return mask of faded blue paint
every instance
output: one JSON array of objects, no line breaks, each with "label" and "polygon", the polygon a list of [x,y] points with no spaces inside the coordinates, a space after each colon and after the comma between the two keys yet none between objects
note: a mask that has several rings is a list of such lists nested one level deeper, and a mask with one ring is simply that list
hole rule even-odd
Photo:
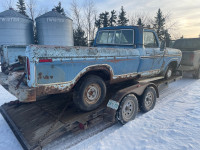
[{"label": "faded blue paint", "polygon": [[[116,58],[116,60],[114,61],[118,61],[120,62],[109,62],[114,60],[112,59],[114,58],[102,59],[95,59],[95,58],[87,60],[71,60],[55,61],[52,63],[40,63],[36,64],[36,75],[38,79],[37,81],[38,84],[43,84],[54,83],[71,81],[72,80],[85,68],[92,65],[105,64],[109,65],[112,68],[114,76],[115,75],[127,74],[132,73],[137,73],[137,69],[139,64],[139,57],[135,56],[137,57],[122,57]],[[40,79],[38,78],[39,74],[42,74]],[[123,67],[125,66],[131,66],[129,67]]]},{"label": "faded blue paint", "polygon": [[[39,95],[60,93],[68,91],[76,84],[80,77],[89,71],[98,70],[103,71],[107,71],[110,76],[110,80],[119,82],[121,78],[122,79],[133,78],[140,74],[143,77],[150,77],[158,75],[165,72],[168,66],[172,62],[177,62],[177,67],[180,63],[181,57],[181,51],[176,49],[168,49],[162,50],[159,48],[160,46],[157,36],[156,37],[157,47],[153,48],[145,48],[143,40],[143,32],[145,31],[152,32],[156,35],[153,30],[148,29],[144,29],[141,27],[132,26],[120,27],[109,27],[98,30],[112,30],[129,29],[134,30],[134,41],[132,45],[108,45],[98,44],[94,40],[94,47],[64,47],[35,45],[31,45],[27,46],[24,55],[24,47],[18,51],[10,50],[8,51],[5,47],[1,52],[3,56],[3,60],[0,61],[6,61],[7,67],[13,63],[18,61],[16,59],[18,55],[26,56],[29,60],[30,64],[30,80],[26,75],[27,81],[27,85],[30,87],[37,87],[32,89],[36,89],[42,87],[43,91]],[[53,62],[39,62],[40,59],[51,59]]]},{"label": "faded blue paint", "polygon": [[[29,87],[37,87],[38,85],[67,83],[70,82],[75,84],[75,80],[79,77],[78,76],[85,73],[89,67],[94,66],[98,66],[105,65],[109,68],[111,76],[111,80],[115,80],[119,77],[121,78],[125,78],[129,76],[133,77],[140,73],[144,77],[157,75],[165,71],[169,63],[176,60],[179,65],[181,57],[181,52],[178,50],[168,50],[162,51],[159,47],[160,45],[156,36],[156,39],[158,44],[158,48],[145,48],[143,45],[143,31],[153,32],[156,35],[153,30],[148,29],[144,29],[140,27],[132,26],[127,26],[125,27],[122,26],[118,27],[109,27],[100,29],[99,31],[105,30],[122,29],[134,29],[134,44],[125,46],[121,45],[107,45],[97,44],[95,39],[94,48],[82,47],[66,47],[44,46],[40,46],[32,45],[27,47],[26,54],[30,61],[31,78],[28,82]],[[53,60],[53,62],[39,63],[39,59],[49,59],[49,58]]]}]

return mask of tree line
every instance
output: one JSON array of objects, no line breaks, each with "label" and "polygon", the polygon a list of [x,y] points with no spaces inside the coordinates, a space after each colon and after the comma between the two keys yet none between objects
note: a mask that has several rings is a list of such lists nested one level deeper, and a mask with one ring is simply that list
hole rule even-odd
[{"label": "tree line", "polygon": [[[170,42],[171,38],[169,31],[166,27],[166,20],[167,16],[165,16],[161,10],[162,9],[158,9],[158,10],[155,17],[150,21],[152,22],[145,23],[145,18],[143,17],[136,17],[137,21],[133,24],[134,23],[131,24],[130,20],[127,16],[127,14],[123,6],[121,6],[121,8],[118,14],[116,10],[108,11],[103,12],[98,15],[97,14],[95,6],[93,0],[86,0],[85,4],[84,9],[78,4],[76,0],[73,0],[71,4],[71,10],[74,23],[74,45],[77,46],[86,46],[91,45],[95,37],[95,32],[100,28],[104,27],[121,26],[136,25],[150,28],[154,28],[157,34],[160,41],[165,41],[167,45],[168,46]],[[16,5],[17,7],[17,11],[22,14],[26,16],[29,16],[34,20],[35,18],[34,13],[34,0],[30,0],[28,4],[26,5],[24,0],[18,0]],[[65,10],[62,6],[61,2],[58,2],[58,5],[53,7],[52,10],[56,10],[59,13],[65,16],[66,16]],[[34,28],[35,42],[37,42],[37,35],[35,27]],[[27,13],[26,6],[27,6],[29,11],[29,15]]]}]

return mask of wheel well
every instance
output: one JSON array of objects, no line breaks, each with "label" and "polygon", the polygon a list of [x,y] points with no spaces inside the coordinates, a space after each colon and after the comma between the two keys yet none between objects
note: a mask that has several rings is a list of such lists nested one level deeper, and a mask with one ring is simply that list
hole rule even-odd
[{"label": "wheel well", "polygon": [[105,81],[107,81],[111,79],[111,75],[108,71],[101,69],[103,70],[95,70],[89,71],[82,75],[78,80],[74,86],[74,87],[78,84],[79,86],[80,81],[86,77],[86,76],[91,75],[95,75],[100,77]]},{"label": "wheel well", "polygon": [[173,61],[169,63],[171,64],[167,65],[173,68],[171,69],[176,69],[177,67],[177,63],[178,65],[177,61]]},{"label": "wheel well", "polygon": [[110,73],[106,72],[108,71],[102,70],[93,70],[95,71],[90,71],[84,74],[81,78],[84,78],[85,76],[92,75],[96,75],[100,77],[105,81],[107,81],[111,79]]}]

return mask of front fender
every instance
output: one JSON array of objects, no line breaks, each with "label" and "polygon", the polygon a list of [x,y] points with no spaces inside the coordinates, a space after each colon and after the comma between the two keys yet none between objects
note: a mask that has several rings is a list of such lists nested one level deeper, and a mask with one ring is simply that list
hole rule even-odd
[{"label": "front fender", "polygon": [[175,63],[176,63],[176,68],[178,68],[180,64],[180,59],[178,58],[174,58],[170,59],[164,63],[161,73],[162,71],[162,74],[165,74],[167,70],[170,65],[170,64]]}]

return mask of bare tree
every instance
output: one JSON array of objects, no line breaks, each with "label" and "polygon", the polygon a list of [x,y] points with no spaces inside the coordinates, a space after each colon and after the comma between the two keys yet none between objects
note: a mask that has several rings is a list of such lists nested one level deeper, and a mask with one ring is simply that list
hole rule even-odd
[{"label": "bare tree", "polygon": [[27,4],[26,2],[27,10],[29,12],[27,12],[31,19],[34,21],[35,17],[36,9],[36,1],[34,0],[28,0]]},{"label": "bare tree", "polygon": [[153,22],[152,20],[153,20],[151,16],[147,13],[143,12],[135,12],[130,15],[128,15],[129,17],[129,24],[132,25],[137,25],[137,24],[139,17],[144,25],[145,26],[152,26]]},{"label": "bare tree", "polygon": [[[97,14],[96,9],[94,3],[94,1],[92,0],[86,0],[84,3],[84,15],[86,19],[85,26],[88,39],[89,42],[94,39],[95,31],[96,27],[95,29],[95,23],[94,25],[95,20],[96,12]],[[88,44],[89,46],[89,43]]]},{"label": "bare tree", "polygon": [[76,26],[77,27],[81,27],[82,22],[81,9],[76,0],[73,0],[71,4],[71,10],[73,15],[72,18],[73,16],[73,21]]}]

